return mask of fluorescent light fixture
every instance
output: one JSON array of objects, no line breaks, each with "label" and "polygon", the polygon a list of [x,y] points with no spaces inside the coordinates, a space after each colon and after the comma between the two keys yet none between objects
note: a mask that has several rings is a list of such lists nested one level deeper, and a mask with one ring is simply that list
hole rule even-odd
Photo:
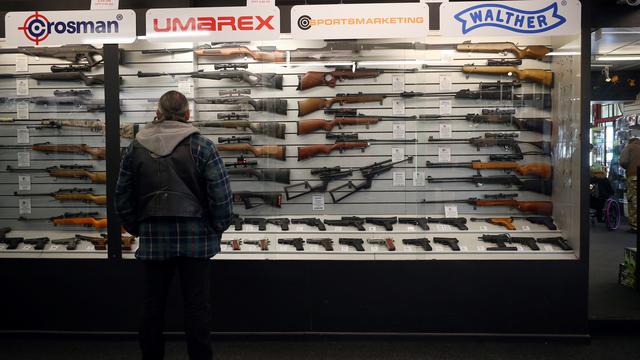
[{"label": "fluorescent light fixture", "polygon": [[172,38],[194,38],[211,37],[214,33],[207,31],[186,31],[188,32],[172,33],[154,33],[146,35],[146,39],[156,39],[163,38],[161,39]]},{"label": "fluorescent light fixture", "polygon": [[548,52],[547,56],[574,56],[582,54],[578,51],[554,51],[549,53]]},{"label": "fluorescent light fixture", "polygon": [[640,55],[597,55],[596,57],[596,61],[640,61]]}]

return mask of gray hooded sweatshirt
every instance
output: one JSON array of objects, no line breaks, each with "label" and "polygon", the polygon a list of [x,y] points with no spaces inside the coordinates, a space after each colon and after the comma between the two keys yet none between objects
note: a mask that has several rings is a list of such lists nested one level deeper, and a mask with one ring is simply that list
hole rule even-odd
[{"label": "gray hooded sweatshirt", "polygon": [[158,156],[166,156],[172,153],[176,146],[183,140],[192,134],[199,133],[199,130],[188,123],[178,121],[164,120],[166,121],[154,122],[148,124],[136,134],[136,140],[145,148]]}]

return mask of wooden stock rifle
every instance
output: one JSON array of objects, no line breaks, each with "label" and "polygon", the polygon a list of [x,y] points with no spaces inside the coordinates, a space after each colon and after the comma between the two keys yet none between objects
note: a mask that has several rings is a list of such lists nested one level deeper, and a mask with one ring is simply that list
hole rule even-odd
[{"label": "wooden stock rifle", "polygon": [[546,163],[534,163],[523,165],[521,165],[515,162],[501,162],[497,161],[489,162],[483,162],[479,160],[475,160],[470,162],[454,163],[436,163],[428,161],[426,163],[426,168],[469,168],[480,171],[485,169],[492,170],[503,170],[507,172],[514,171],[523,176],[535,176],[546,179],[550,179],[553,173],[553,169],[551,165]]},{"label": "wooden stock rifle", "polygon": [[233,136],[229,138],[223,137],[218,138],[220,144],[216,145],[217,150],[222,151],[232,151],[245,153],[249,152],[258,157],[265,157],[274,158],[280,160],[286,160],[286,146],[282,145],[269,145],[255,146],[250,144],[251,136],[241,136],[239,137]]},{"label": "wooden stock rifle", "polygon": [[68,189],[60,189],[54,192],[48,193],[26,193],[14,192],[14,196],[21,197],[50,196],[57,200],[62,202],[67,201],[80,201],[88,203],[93,203],[97,205],[106,205],[106,195],[95,195],[92,188],[70,188]]},{"label": "wooden stock rifle", "polygon": [[15,168],[9,165],[6,167],[7,172],[20,173],[34,173],[47,172],[51,177],[70,178],[90,179],[93,183],[104,184],[106,183],[106,171],[90,171],[94,167],[90,165],[75,165],[64,165],[54,166],[42,169],[27,169]]},{"label": "wooden stock rifle", "polygon": [[16,220],[21,221],[49,221],[56,225],[82,225],[88,227],[92,227],[96,229],[102,229],[107,227],[107,219],[98,219],[94,218],[100,213],[96,212],[80,212],[76,213],[65,213],[61,215],[53,217],[45,218],[32,218],[20,217]]},{"label": "wooden stock rifle", "polygon": [[409,143],[413,143],[417,142],[417,139],[360,139],[357,133],[327,133],[325,137],[329,140],[335,140],[335,144],[320,144],[298,147],[298,161],[314,157],[320,154],[324,154],[328,155],[335,151],[343,152],[343,151],[351,149],[359,149],[363,151],[373,143],[380,144]]},{"label": "wooden stock rifle", "polygon": [[23,146],[5,145],[1,145],[0,148],[5,149],[23,149],[30,148],[31,150],[46,153],[62,153],[85,154],[89,155],[96,160],[101,160],[105,159],[106,153],[105,147],[94,147],[83,144],[53,144],[49,142]]},{"label": "wooden stock rifle", "polygon": [[485,195],[484,199],[473,198],[465,199],[443,200],[433,200],[429,201],[425,199],[421,200],[421,204],[449,204],[462,203],[472,205],[476,210],[477,207],[500,206],[514,208],[522,212],[539,214],[540,215],[551,215],[553,211],[553,203],[549,201],[520,201],[516,200],[517,194],[498,194],[494,195]]}]

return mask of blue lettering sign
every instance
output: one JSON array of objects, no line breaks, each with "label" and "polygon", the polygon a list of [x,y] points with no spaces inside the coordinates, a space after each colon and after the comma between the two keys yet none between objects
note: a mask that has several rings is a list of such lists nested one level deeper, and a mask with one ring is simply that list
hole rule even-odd
[{"label": "blue lettering sign", "polygon": [[523,33],[527,34],[536,33],[542,33],[558,27],[566,22],[566,18],[558,13],[558,3],[555,2],[542,9],[532,11],[519,9],[497,3],[493,4],[482,4],[471,7],[457,13],[454,17],[462,26],[462,30],[463,34],[467,34],[478,28],[485,27],[496,27],[518,33]]}]

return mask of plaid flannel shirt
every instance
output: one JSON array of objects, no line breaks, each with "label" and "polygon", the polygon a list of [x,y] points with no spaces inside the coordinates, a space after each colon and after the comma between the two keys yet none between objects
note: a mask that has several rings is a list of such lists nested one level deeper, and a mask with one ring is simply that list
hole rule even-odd
[{"label": "plaid flannel shirt", "polygon": [[136,253],[136,258],[144,260],[160,260],[179,256],[201,258],[210,258],[220,251],[220,237],[232,222],[233,210],[232,212],[233,199],[228,177],[223,162],[214,146],[213,142],[199,134],[192,134],[191,139],[191,152],[200,173],[206,179],[209,208],[213,221],[203,218],[171,217],[156,217],[147,219],[140,223],[136,223],[135,204],[135,180],[137,176],[131,167],[132,163],[131,155],[132,145],[127,148],[122,158],[116,193],[116,210],[126,228],[135,232],[139,237],[139,247]]}]

